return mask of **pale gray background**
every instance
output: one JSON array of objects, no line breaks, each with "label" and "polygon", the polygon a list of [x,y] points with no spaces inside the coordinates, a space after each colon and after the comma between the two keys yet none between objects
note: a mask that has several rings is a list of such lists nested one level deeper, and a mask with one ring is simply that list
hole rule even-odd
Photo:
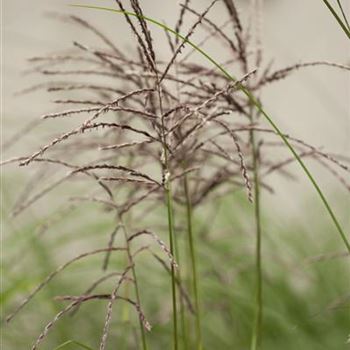
[{"label": "pale gray background", "polygon": [[[93,36],[71,24],[63,24],[47,15],[51,12],[70,13],[79,15],[95,24],[117,42],[126,48],[131,45],[129,31],[121,16],[113,14],[82,9],[70,8],[66,6],[73,1],[45,0],[3,0],[2,26],[3,32],[2,54],[3,89],[2,93],[3,111],[3,136],[4,142],[22,126],[44,113],[60,108],[49,103],[53,96],[43,93],[37,93],[16,98],[13,93],[38,81],[38,75],[22,74],[29,67],[26,58],[66,48],[75,40],[88,44]],[[270,87],[264,94],[264,104],[282,130],[317,146],[322,146],[329,151],[350,155],[349,74],[332,68],[322,67],[302,70],[289,79]],[[263,28],[264,44],[268,58],[275,57],[275,68],[302,61],[326,60],[350,65],[349,42],[321,0],[265,0]],[[299,168],[295,165],[295,172],[300,178],[298,184],[276,179],[277,196],[266,195],[265,200],[271,203],[274,210],[286,212],[297,213],[305,197],[320,210],[321,204]],[[174,26],[174,12],[179,10],[176,1],[156,0],[141,0],[145,13]],[[335,207],[349,203],[349,196],[328,172],[317,167],[310,161],[311,167],[317,170],[317,178],[327,194],[332,194],[331,201]],[[2,157],[4,158],[25,153],[38,147],[42,135],[48,135],[48,131],[40,130],[27,137]],[[114,1],[90,0],[80,0],[80,3],[113,6]],[[210,3],[206,0],[192,0],[192,6],[200,10]],[[166,45],[163,33],[154,27],[155,36],[159,45]],[[222,18],[223,5],[217,5],[212,14],[213,18]],[[213,43],[213,48],[209,45],[206,49],[216,58],[220,59],[220,52]],[[243,15],[246,11],[248,0],[238,1]],[[22,171],[11,167],[5,171],[15,174]],[[348,14],[350,1],[343,1]],[[48,130],[52,131],[53,125],[47,125]]]}]

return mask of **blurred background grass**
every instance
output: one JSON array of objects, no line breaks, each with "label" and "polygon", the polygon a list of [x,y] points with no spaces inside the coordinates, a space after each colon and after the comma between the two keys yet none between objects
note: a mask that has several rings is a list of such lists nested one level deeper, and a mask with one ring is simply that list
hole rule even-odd
[{"label": "blurred background grass", "polygon": [[[264,349],[348,349],[350,292],[348,279],[349,271],[348,258],[336,255],[343,252],[338,238],[330,232],[328,218],[311,212],[309,218],[312,225],[304,225],[305,218],[286,219],[264,215],[264,240],[263,255],[264,277]],[[204,343],[206,349],[249,349],[254,306],[254,230],[251,219],[252,210],[243,195],[229,196],[219,203],[213,203],[196,212],[195,230],[197,241],[200,293],[202,308]],[[3,268],[3,279],[4,287],[2,301],[6,313],[62,262],[89,249],[105,245],[107,234],[113,230],[113,223],[108,215],[98,214],[95,207],[87,205],[65,217],[64,222],[53,225],[41,236],[37,237],[39,221],[33,220],[25,227],[17,227],[5,242],[7,248]],[[4,349],[23,349],[28,347],[44,327],[62,307],[64,303],[52,300],[55,295],[79,295],[95,280],[101,277],[102,255],[78,262],[59,275],[42,291],[26,307],[6,329],[3,340]],[[150,255],[142,254],[138,257],[137,268],[144,310],[153,327],[148,337],[151,349],[168,349],[171,331],[169,275]],[[106,303],[102,301],[92,301],[84,304],[74,316],[66,315],[51,332],[43,345],[42,349],[53,349],[67,340],[73,339],[96,349],[101,335]],[[133,309],[119,301],[115,304],[109,349],[137,349],[137,317]],[[109,267],[122,269],[125,257],[114,254]],[[185,244],[182,226],[181,209],[177,214],[179,244]],[[153,224],[162,225],[163,212],[158,211],[148,219]],[[114,287],[111,280],[104,283],[97,289],[102,292]],[[78,347],[73,344],[66,347],[73,349]],[[157,247],[153,247],[155,252],[161,255]],[[159,232],[162,237],[166,237],[166,232]],[[214,216],[213,205],[217,210]]]}]

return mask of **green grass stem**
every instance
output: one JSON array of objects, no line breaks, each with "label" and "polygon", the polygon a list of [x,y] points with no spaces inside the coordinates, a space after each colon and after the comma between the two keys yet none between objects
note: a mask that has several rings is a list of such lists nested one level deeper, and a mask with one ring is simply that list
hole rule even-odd
[{"label": "green grass stem", "polygon": [[[166,197],[167,204],[168,222],[170,248],[171,253],[174,257],[174,231],[173,208],[173,204],[172,197],[171,186],[168,180],[165,185]],[[178,350],[178,340],[177,317],[177,310],[176,291],[175,268],[173,264],[171,264],[171,269],[172,291],[172,295],[173,317],[173,342],[174,350]]]},{"label": "green grass stem", "polygon": [[[183,350],[188,350],[189,349],[188,344],[187,327],[186,316],[184,300],[183,299],[181,293],[179,293],[180,315],[180,321],[182,336]],[[179,267],[179,268],[177,272],[177,280],[179,284],[183,283],[183,276],[181,272],[181,269],[183,265],[181,261],[182,261],[180,254],[179,244],[177,235],[175,233],[174,238],[175,257]]]},{"label": "green grass stem", "polygon": [[[159,105],[161,116],[162,133],[163,155],[164,159],[162,160],[163,172],[162,177],[163,175],[164,188],[166,201],[168,221],[168,229],[169,235],[170,251],[173,257],[175,256],[175,244],[174,221],[173,201],[171,187],[171,183],[169,180],[170,173],[169,169],[168,152],[166,143],[166,139],[164,119],[164,113],[163,109],[162,100],[161,90],[159,78],[157,73],[157,84],[156,84],[159,101]],[[176,272],[174,264],[171,264],[171,283],[172,297],[173,319],[173,346],[174,350],[178,350],[179,345],[178,340],[177,308],[176,283]]]},{"label": "green grass stem", "polygon": [[[337,21],[340,26],[350,40],[350,31],[349,27],[347,27],[346,23],[344,23],[338,15],[337,13],[329,2],[328,0],[323,0],[324,3]],[[341,4],[340,5],[341,10],[343,14],[343,12]],[[338,3],[339,5],[339,2]],[[346,20],[346,17],[345,18]]]},{"label": "green grass stem", "polygon": [[337,0],[337,3],[339,7],[342,14],[343,18],[348,30],[350,31],[350,25],[349,23],[346,15],[340,0]]},{"label": "green grass stem", "polygon": [[[260,194],[259,171],[259,151],[257,145],[256,146],[255,134],[253,130],[251,130],[250,135],[252,148],[253,162],[253,171],[254,193],[254,209],[256,232],[255,265],[256,263],[256,302],[255,319],[252,338],[251,347],[252,350],[257,350],[261,348],[262,336],[263,305],[262,288],[263,288],[262,273],[262,253],[261,249],[262,243],[261,215],[260,204]],[[251,120],[253,121],[253,117]]]},{"label": "green grass stem", "polygon": [[190,251],[190,255],[192,271],[192,285],[193,289],[196,313],[195,317],[196,331],[196,348],[199,350],[203,349],[202,341],[201,328],[201,322],[200,307],[198,291],[198,285],[197,283],[198,279],[197,274],[196,259],[195,246],[193,234],[192,213],[192,207],[191,198],[189,190],[189,186],[187,177],[185,174],[184,179],[184,188],[186,200],[186,210],[187,224],[188,238]]}]

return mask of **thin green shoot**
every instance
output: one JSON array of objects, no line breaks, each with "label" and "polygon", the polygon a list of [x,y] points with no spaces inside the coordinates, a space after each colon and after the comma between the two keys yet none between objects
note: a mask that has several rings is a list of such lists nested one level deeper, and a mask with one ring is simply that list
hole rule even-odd
[{"label": "thin green shoot", "polygon": [[195,304],[196,313],[195,317],[196,323],[196,344],[197,350],[202,350],[203,348],[202,344],[201,327],[201,318],[199,298],[198,291],[198,285],[197,283],[198,279],[197,274],[196,259],[195,246],[193,234],[192,212],[192,208],[191,197],[189,191],[189,186],[187,177],[185,174],[184,181],[184,186],[186,201],[187,228],[189,241],[190,255],[192,271],[192,279],[193,289]]},{"label": "thin green shoot", "polygon": [[337,13],[329,2],[328,0],[323,0],[323,1],[329,10],[337,21],[338,23],[341,27],[349,39],[350,39],[350,30],[346,25],[341,19]]},{"label": "thin green shoot", "polygon": [[[260,197],[259,167],[259,150],[255,138],[255,133],[252,129],[250,135],[250,139],[252,147],[253,159],[253,171],[254,193],[254,209],[256,232],[255,264],[256,266],[256,301],[255,320],[253,330],[251,346],[251,350],[256,350],[261,348],[262,338],[263,305],[262,290],[263,286],[262,275],[262,235],[261,220]],[[251,113],[251,120],[253,123],[253,110]]]},{"label": "thin green shoot", "polygon": [[343,17],[344,21],[345,22],[348,29],[350,32],[350,26],[346,15],[340,0],[337,0],[337,3],[339,7]]}]

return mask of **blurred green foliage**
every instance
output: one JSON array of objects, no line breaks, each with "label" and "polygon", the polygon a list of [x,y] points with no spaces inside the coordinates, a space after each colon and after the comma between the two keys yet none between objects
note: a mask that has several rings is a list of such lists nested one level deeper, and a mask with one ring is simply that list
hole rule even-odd
[{"label": "blurred green foliage", "polygon": [[[347,257],[336,255],[343,252],[341,242],[329,232],[329,222],[322,216],[316,221],[307,216],[298,220],[271,217],[265,212],[263,255],[264,283],[264,306],[263,349],[309,349],[346,350],[350,345],[346,343],[350,330],[350,313],[349,262]],[[195,211],[195,228],[199,267],[199,284],[205,349],[248,349],[252,330],[252,322],[254,315],[254,225],[252,219],[252,209],[242,194],[237,193],[209,204]],[[101,211],[93,205],[82,204],[63,219],[53,224],[38,237],[38,225],[44,222],[36,220],[5,235],[4,243],[2,307],[6,315],[47,275],[63,262],[83,252],[106,246],[114,224],[110,214]],[[79,295],[102,275],[114,271],[122,271],[127,261],[122,253],[113,253],[108,272],[101,272],[103,254],[90,257],[74,264],[61,273],[24,308],[9,325],[3,325],[3,339],[4,349],[26,349],[33,343],[44,327],[67,302],[53,300],[55,295]],[[168,349],[171,336],[170,278],[168,274],[150,254],[144,252],[137,257],[136,266],[141,291],[142,307],[153,328],[147,335],[150,349]],[[41,345],[42,350],[58,348],[75,349],[86,347],[97,349],[102,332],[107,302],[100,300],[86,302],[74,316],[67,315],[60,320]],[[108,349],[139,349],[139,343],[137,315],[130,305],[117,300],[114,309]],[[163,209],[158,209],[148,216],[142,226],[155,230],[165,242],[167,237]],[[180,264],[188,259],[184,223],[184,208],[177,208],[176,219],[178,242],[181,254]],[[134,250],[147,243],[159,256],[163,254],[157,245],[146,239],[133,246]],[[114,279],[105,282],[98,287],[97,293],[111,293]],[[194,332],[193,317],[186,310],[186,326],[190,335]],[[129,229],[132,233],[138,229],[137,220],[129,219]],[[186,279],[190,271],[182,270],[185,287],[190,285]],[[123,245],[121,234],[114,245]],[[126,285],[121,293],[131,293]]]}]

